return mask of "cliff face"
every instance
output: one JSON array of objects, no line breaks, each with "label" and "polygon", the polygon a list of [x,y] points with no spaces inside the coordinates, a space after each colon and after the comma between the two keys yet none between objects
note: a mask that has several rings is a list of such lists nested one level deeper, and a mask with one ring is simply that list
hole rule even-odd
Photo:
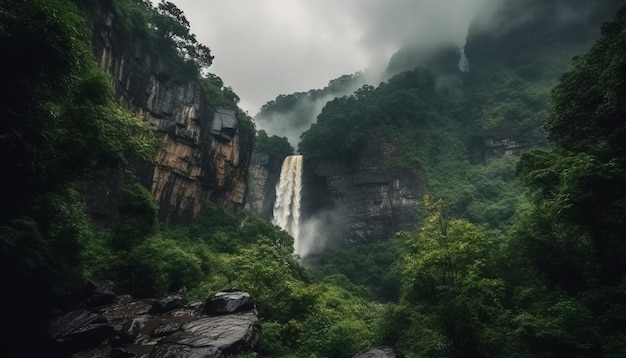
[{"label": "cliff face", "polygon": [[332,225],[323,230],[329,238],[326,246],[336,246],[374,240],[386,239],[399,230],[413,229],[415,225],[415,209],[423,194],[423,181],[419,172],[415,170],[393,168],[388,165],[390,145],[381,141],[370,144],[368,148],[359,159],[348,161],[330,158],[309,161],[305,160],[304,170],[303,215],[305,219],[322,217],[325,226]]},{"label": "cliff face", "polygon": [[234,116],[223,132],[229,135],[220,135],[220,109],[211,107],[198,82],[193,80],[172,80],[171,70],[143,48],[140,39],[121,39],[116,29],[116,19],[111,12],[104,10],[95,19],[93,26],[93,36],[94,52],[101,67],[113,76],[116,95],[135,113],[153,126],[156,135],[164,143],[152,162],[141,167],[140,174],[142,182],[150,189],[157,201],[160,218],[168,222],[186,221],[198,214],[204,201],[211,200],[231,209],[243,206],[246,187],[246,174],[253,143],[253,133],[238,125]]},{"label": "cliff face", "polygon": [[256,152],[253,152],[248,172],[248,179],[249,184],[245,199],[245,207],[249,210],[265,220],[271,220],[273,216],[273,207],[276,197],[276,192],[275,188],[280,176],[281,164],[281,159],[275,157],[265,153]]}]

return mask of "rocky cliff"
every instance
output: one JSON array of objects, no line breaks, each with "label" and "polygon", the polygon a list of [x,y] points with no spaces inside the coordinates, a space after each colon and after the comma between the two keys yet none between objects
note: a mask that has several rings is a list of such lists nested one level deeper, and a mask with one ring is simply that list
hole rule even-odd
[{"label": "rocky cliff", "polygon": [[324,235],[328,238],[327,246],[337,246],[375,240],[386,239],[399,230],[415,228],[415,210],[423,194],[423,180],[418,170],[394,168],[389,165],[390,145],[381,140],[371,142],[366,151],[357,159],[348,161],[339,159],[328,158],[312,160],[305,159],[303,176],[304,188],[302,208],[304,220],[317,219],[322,222]]},{"label": "rocky cliff", "polygon": [[113,76],[116,95],[135,113],[153,126],[157,137],[162,140],[163,145],[151,163],[141,166],[140,179],[152,192],[158,204],[160,219],[169,222],[185,221],[197,215],[204,201],[211,200],[231,209],[243,206],[246,187],[246,173],[251,154],[253,142],[253,132],[238,124],[233,110],[213,107],[198,80],[182,80],[172,74],[177,69],[169,68],[138,39],[121,38],[116,17],[104,2],[99,15],[94,16],[93,31],[93,49],[100,66]]},{"label": "rocky cliff", "polygon": [[[373,140],[360,158],[349,160],[334,158],[313,159],[303,158],[303,189],[301,203],[301,235],[315,239],[311,244],[311,252],[316,253],[325,249],[374,240],[386,239],[399,230],[413,229],[416,221],[415,211],[423,193],[423,178],[418,170],[395,168],[389,165],[392,146],[381,140]],[[272,219],[272,211],[276,196],[275,188],[280,176],[281,160],[262,153],[254,152],[252,158],[249,171],[249,187],[246,196],[246,208],[267,221]]]},{"label": "rocky cliff", "polygon": [[273,215],[273,206],[275,201],[276,195],[275,187],[279,179],[281,166],[282,162],[282,158],[277,158],[268,154],[253,151],[248,173],[249,184],[245,199],[245,207],[249,210],[265,220],[271,220]]}]

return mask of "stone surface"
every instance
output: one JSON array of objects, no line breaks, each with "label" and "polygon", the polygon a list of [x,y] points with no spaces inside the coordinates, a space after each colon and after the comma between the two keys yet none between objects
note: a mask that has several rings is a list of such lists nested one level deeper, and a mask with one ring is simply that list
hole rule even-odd
[{"label": "stone surface", "polygon": [[241,353],[253,353],[260,339],[260,325],[253,301],[248,292],[232,291],[214,295],[210,298],[219,298],[218,311],[222,314],[217,316],[209,316],[203,312],[204,305],[201,301],[190,304],[158,313],[152,310],[155,303],[182,299],[182,295],[172,295],[164,298],[136,300],[128,297],[124,299],[116,299],[114,303],[97,307],[97,313],[85,310],[72,311],[59,316],[53,320],[49,326],[49,339],[57,344],[52,356],[69,357],[216,357]]},{"label": "stone surface", "polygon": [[244,312],[200,319],[184,324],[181,329],[160,341],[152,352],[150,357],[154,358],[177,357],[216,357],[254,350],[260,339],[260,324],[255,312]]},{"label": "stone surface", "polygon": [[164,298],[158,300],[154,302],[151,308],[150,312],[159,314],[160,313],[164,313],[178,308],[182,308],[186,303],[185,298],[181,295],[171,295]]},{"label": "stone surface", "polygon": [[283,158],[277,158],[265,153],[253,151],[248,172],[249,183],[245,199],[245,208],[254,213],[261,218],[270,221],[273,216],[273,207],[276,196],[275,188],[279,180],[281,167]]},{"label": "stone surface", "polygon": [[182,324],[180,323],[167,323],[163,322],[158,326],[150,333],[151,337],[164,337],[169,335],[177,331],[181,328]]},{"label": "stone surface", "polygon": [[219,292],[207,299],[204,308],[204,312],[211,315],[221,315],[234,313],[244,311],[249,311],[255,309],[255,302],[247,292],[235,291],[230,292]]},{"label": "stone surface", "polygon": [[55,344],[55,348],[60,352],[68,353],[72,353],[96,346],[105,340],[109,337],[113,329],[104,317],[98,314],[86,310],[80,309],[63,314],[53,319],[49,327],[49,334]]},{"label": "stone surface", "polygon": [[169,346],[160,346],[155,349],[150,356],[150,358],[174,358],[172,357],[181,358],[222,358],[224,356],[220,349],[214,346],[196,347],[181,345],[173,345]]},{"label": "stone surface", "polygon": [[401,358],[405,356],[397,352],[391,347],[384,346],[382,347],[376,347],[367,349],[354,355],[353,358]]},{"label": "stone surface", "polygon": [[212,135],[221,140],[227,142],[231,141],[237,132],[238,124],[234,110],[219,108],[215,112],[210,132]]},{"label": "stone surface", "polygon": [[109,304],[113,303],[118,297],[115,292],[115,285],[112,281],[108,280],[96,280],[94,279],[87,282],[83,288],[82,294],[84,298],[83,307],[92,307]]}]

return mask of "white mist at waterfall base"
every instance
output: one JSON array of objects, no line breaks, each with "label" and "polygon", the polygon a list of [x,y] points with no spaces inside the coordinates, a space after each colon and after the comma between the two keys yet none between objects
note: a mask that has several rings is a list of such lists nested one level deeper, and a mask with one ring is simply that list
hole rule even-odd
[{"label": "white mist at waterfall base", "polygon": [[294,253],[302,258],[303,253],[300,248],[300,212],[302,184],[302,156],[298,155],[288,156],[284,159],[281,169],[279,181],[276,187],[276,200],[274,204],[272,222],[288,232],[294,239]]}]

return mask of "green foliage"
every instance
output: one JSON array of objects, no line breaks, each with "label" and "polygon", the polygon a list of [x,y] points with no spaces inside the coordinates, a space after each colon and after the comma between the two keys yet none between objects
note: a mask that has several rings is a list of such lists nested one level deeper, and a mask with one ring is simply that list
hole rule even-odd
[{"label": "green foliage", "polygon": [[[444,354],[448,356],[480,356],[486,354],[501,354],[506,337],[499,331],[499,327],[506,321],[507,313],[503,306],[504,292],[504,282],[499,278],[493,277],[490,272],[490,264],[498,248],[482,231],[465,220],[449,219],[447,206],[440,200],[435,201],[426,196],[424,202],[431,214],[417,236],[406,233],[401,235],[407,248],[398,268],[402,283],[402,299],[405,305],[411,304],[417,310],[408,321],[410,334],[422,333],[426,338],[422,341],[398,341],[399,345],[411,350],[431,354]],[[423,327],[424,322],[428,322],[427,328]],[[401,333],[400,337],[405,337],[407,333]]]},{"label": "green foliage", "polygon": [[393,266],[402,250],[399,240],[395,239],[358,245],[347,248],[322,253],[316,266],[313,270],[324,277],[324,282],[332,282],[336,285],[344,288],[361,297],[366,297],[384,302],[397,301],[399,294],[399,283],[393,272]]},{"label": "green foliage", "polygon": [[89,72],[84,74],[84,78],[79,82],[71,102],[66,104],[66,109],[58,108],[58,124],[54,131],[50,133],[51,137],[58,140],[50,144],[57,148],[54,152],[47,154],[54,158],[50,164],[72,169],[71,174],[82,175],[104,167],[129,167],[131,160],[150,160],[155,152],[157,147],[149,124],[134,116],[114,102],[110,76],[97,69],[93,69]]},{"label": "green foliage", "polygon": [[112,243],[114,248],[118,250],[128,251],[136,246],[147,237],[155,233],[157,228],[157,208],[151,193],[139,183],[133,183],[122,188],[121,196],[118,210],[118,216],[113,233]]},{"label": "green foliage", "polygon": [[585,152],[602,156],[624,156],[626,148],[624,144],[626,139],[624,129],[624,118],[626,114],[626,101],[624,97],[626,89],[623,79],[626,75],[626,36],[623,31],[626,27],[626,8],[622,8],[617,14],[614,21],[602,25],[602,36],[587,53],[575,59],[573,69],[565,74],[552,92],[554,106],[543,126],[550,140],[565,149]]},{"label": "green foliage", "polygon": [[529,355],[551,354],[555,356],[568,356],[581,354],[598,355],[598,344],[600,340],[597,334],[596,326],[591,313],[588,309],[575,300],[564,295],[559,296],[545,292],[534,292],[537,296],[531,298],[537,303],[513,317],[513,322],[516,327],[513,333],[519,346],[515,348],[520,352],[525,352]]},{"label": "green foliage", "polygon": [[294,155],[294,149],[289,143],[286,137],[279,137],[273,134],[270,138],[264,130],[259,130],[257,134],[255,145],[256,150],[260,152],[269,154],[271,156],[278,158],[283,158],[290,155]]},{"label": "green foliage", "polygon": [[128,258],[129,266],[128,270],[132,273],[131,284],[136,292],[163,294],[167,292],[175,291],[185,286],[193,287],[199,281],[203,274],[200,259],[178,242],[160,235],[154,235],[133,249]]},{"label": "green foliage", "polygon": [[208,72],[208,68],[212,63],[213,57],[209,48],[197,41],[195,34],[191,33],[189,23],[182,11],[174,3],[162,0],[155,8],[149,1],[125,0],[115,0],[112,5],[116,14],[116,21],[122,34],[136,42],[138,47],[148,56],[152,57],[156,67],[152,70],[159,75],[161,80],[184,81],[194,81],[200,85],[204,98],[211,108],[225,107],[235,109],[241,128],[253,134],[255,129],[254,124],[251,117],[238,108],[239,98],[230,86],[226,86],[218,75]]},{"label": "green foliage", "polygon": [[586,54],[576,59],[572,70],[565,74],[553,92],[554,105],[544,125],[548,137],[556,143],[556,149],[528,151],[521,158],[517,170],[529,190],[529,203],[516,224],[513,237],[509,245],[516,255],[522,254],[547,287],[551,297],[544,299],[535,296],[527,300],[536,302],[516,316],[517,331],[523,344],[536,352],[548,352],[556,356],[624,355],[624,347],[614,344],[624,336],[623,302],[624,298],[623,284],[626,271],[624,233],[626,168],[623,158],[623,141],[621,137],[624,131],[623,112],[626,107],[620,97],[623,90],[624,66],[620,55],[626,46],[623,32],[626,8],[618,12],[615,21],[603,25],[602,36]]},{"label": "green foliage", "polygon": [[87,27],[83,19],[71,4],[62,1],[36,2],[2,4],[3,28],[0,40],[6,50],[16,54],[0,75],[4,85],[2,91],[3,104],[0,108],[3,120],[0,129],[2,136],[0,145],[8,163],[6,179],[11,189],[6,192],[6,208],[18,213],[36,195],[64,186],[98,169],[106,167],[125,167],[132,159],[150,159],[155,148],[150,127],[124,110],[114,101],[110,78],[96,67],[90,48]]},{"label": "green foliage", "polygon": [[282,94],[262,106],[258,114],[255,115],[255,120],[265,128],[272,128],[282,135],[289,133],[300,133],[308,128],[308,126],[315,121],[315,117],[319,114],[320,106],[329,99],[351,93],[363,83],[364,77],[361,73],[356,73],[349,75],[344,75],[338,78],[329,81],[328,85],[322,89],[312,89],[306,92],[298,92],[286,95]]},{"label": "green foliage", "polygon": [[521,195],[518,182],[515,176],[515,162],[517,157],[491,158],[483,165],[470,165],[466,148],[468,124],[460,110],[464,104],[457,99],[446,98],[436,88],[436,78],[424,68],[398,74],[377,88],[364,86],[349,97],[338,98],[328,103],[323,109],[316,124],[303,134],[299,148],[300,152],[308,157],[331,157],[358,158],[366,154],[368,150],[379,151],[384,150],[386,166],[418,171],[425,179],[425,191],[444,198],[454,206],[454,213],[500,233],[504,232],[514,217]]},{"label": "green foliage", "polygon": [[192,61],[200,68],[205,68],[210,66],[214,57],[211,56],[210,49],[197,41],[195,35],[190,33],[190,25],[188,21],[181,10],[176,7],[172,2],[161,0],[157,7],[157,14],[161,16],[153,16],[152,24],[155,28],[157,37],[162,40],[171,41],[182,57],[186,60]]},{"label": "green foliage", "polygon": [[296,261],[293,254],[293,239],[277,227],[261,220],[246,212],[230,213],[215,204],[208,203],[204,208],[201,215],[191,226],[164,230],[143,242],[132,251],[128,259],[134,286],[146,290],[151,287],[159,292],[177,289],[182,285],[190,288],[189,297],[202,299],[218,290],[235,287],[250,292],[255,299],[262,322],[263,335],[261,345],[261,353],[276,356],[303,355],[319,357],[328,356],[339,357],[353,354],[373,344],[377,333],[375,329],[380,319],[380,311],[344,287],[350,285],[345,278],[331,277],[321,283],[312,283],[310,275]]},{"label": "green foliage", "polygon": [[476,165],[468,167],[463,173],[464,185],[455,184],[449,187],[467,191],[465,193],[449,195],[453,198],[470,198],[464,202],[457,199],[455,212],[462,213],[471,222],[484,227],[497,236],[507,232],[515,219],[523,194],[521,184],[516,175],[516,167],[518,156],[509,155],[502,157],[491,158],[483,165]]},{"label": "green foliage", "polygon": [[[154,11],[150,2],[148,1],[122,0],[112,1],[113,10],[117,16],[118,26],[122,32],[138,37],[145,41],[148,41],[149,34],[150,14]],[[91,5],[86,3],[85,6],[89,9]]]},{"label": "green foliage", "polygon": [[[20,251],[19,255],[36,267],[47,269],[59,286],[76,284],[85,278],[85,253],[99,246],[84,210],[84,203],[75,184],[97,170],[105,168],[129,169],[129,160],[151,159],[155,146],[149,126],[120,107],[114,100],[110,78],[96,67],[90,47],[89,31],[83,18],[71,3],[63,1],[4,2],[0,9],[3,26],[0,41],[5,49],[16,54],[10,58],[12,62],[0,72],[0,77],[3,81],[0,132],[0,145],[8,166],[5,178],[8,182],[4,190],[1,223],[29,222],[36,223],[36,230],[31,231],[33,245],[26,251]],[[61,262],[53,264],[50,260],[57,257],[64,257]],[[15,243],[14,248],[19,251],[21,244]]]},{"label": "green foliage", "polygon": [[361,350],[366,348],[374,343],[374,332],[372,328],[377,321],[379,312],[376,308],[357,298],[344,289],[325,284],[311,286],[310,291],[314,298],[314,303],[308,314],[299,327],[297,342],[297,352],[301,355],[311,354],[315,357],[343,357],[352,355]]},{"label": "green foliage", "polygon": [[240,99],[233,91],[231,87],[225,85],[219,76],[209,73],[207,75],[200,79],[200,84],[204,90],[205,94],[206,94],[208,103],[215,107],[229,107],[235,108]]},{"label": "green foliage", "polygon": [[130,38],[139,39],[143,48],[154,55],[167,69],[168,75],[186,80],[197,78],[201,72],[207,73],[208,68],[212,63],[213,57],[209,48],[198,42],[195,35],[190,32],[190,25],[182,11],[171,2],[162,0],[154,7],[149,1],[139,0],[114,0],[113,6],[119,25],[119,29]]},{"label": "green foliage", "polygon": [[228,253],[234,253],[240,248],[246,245],[256,242],[263,237],[271,240],[274,245],[290,252],[293,252],[293,238],[270,223],[261,220],[255,217],[250,213],[242,211],[234,215],[215,203],[209,202],[204,205],[202,211],[197,219],[190,225],[189,234],[193,237],[201,240],[209,246],[213,251]]},{"label": "green foliage", "polygon": [[28,270],[43,275],[41,279],[56,283],[54,289],[58,294],[63,294],[83,283],[90,273],[96,271],[99,267],[93,265],[93,258],[90,254],[90,250],[96,249],[96,238],[84,209],[84,203],[79,191],[72,186],[56,192],[49,193],[37,199],[29,217],[20,217],[5,225],[0,226],[0,244],[4,255],[13,255],[26,263]]},{"label": "green foliage", "polygon": [[408,132],[418,134],[433,121],[437,121],[436,108],[442,108],[442,98],[435,93],[434,77],[425,69],[417,69],[397,75],[377,88],[366,85],[350,96],[337,98],[327,103],[318,117],[317,122],[301,136],[302,140],[299,145],[299,152],[310,157],[332,157],[349,158],[358,157],[365,147],[368,139],[374,134],[384,136]]}]

